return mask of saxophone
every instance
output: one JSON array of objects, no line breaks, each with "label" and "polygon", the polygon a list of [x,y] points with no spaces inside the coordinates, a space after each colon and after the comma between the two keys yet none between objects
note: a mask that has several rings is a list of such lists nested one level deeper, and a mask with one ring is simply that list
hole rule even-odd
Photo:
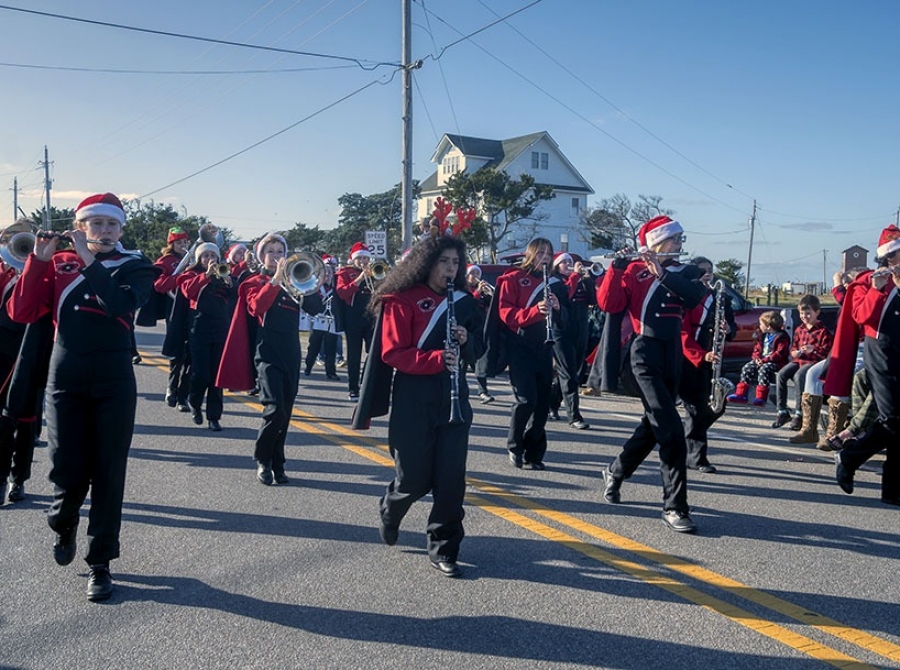
[{"label": "saxophone", "polygon": [[726,333],[723,325],[725,318],[725,302],[727,298],[724,282],[720,279],[712,286],[715,294],[714,325],[712,351],[715,355],[712,371],[712,383],[709,401],[710,408],[717,415],[724,411],[727,396],[735,391],[734,383],[722,376],[723,356],[726,338]]}]

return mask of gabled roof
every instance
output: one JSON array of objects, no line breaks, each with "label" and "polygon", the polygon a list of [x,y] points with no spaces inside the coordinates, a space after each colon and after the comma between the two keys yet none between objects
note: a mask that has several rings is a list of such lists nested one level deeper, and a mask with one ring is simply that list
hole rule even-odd
[{"label": "gabled roof", "polygon": [[[483,159],[487,161],[483,167],[503,171],[515,160],[537,142],[544,138],[554,148],[556,153],[583,185],[583,187],[560,187],[569,190],[594,193],[592,188],[562,153],[556,143],[545,130],[534,133],[504,140],[495,140],[452,134],[444,134],[431,158],[431,162],[437,162],[440,155],[451,145],[457,148],[466,157]],[[420,183],[422,193],[437,189],[437,171]]]}]

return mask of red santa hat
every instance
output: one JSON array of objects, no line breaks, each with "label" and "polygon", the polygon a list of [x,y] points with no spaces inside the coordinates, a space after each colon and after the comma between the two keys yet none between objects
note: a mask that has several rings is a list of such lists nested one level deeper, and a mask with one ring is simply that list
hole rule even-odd
[{"label": "red santa hat", "polygon": [[245,244],[239,243],[233,243],[228,249],[226,258],[230,264],[235,262],[234,257],[240,250],[246,252],[247,248]]},{"label": "red santa hat", "polygon": [[680,223],[667,216],[662,215],[649,220],[640,229],[638,235],[640,247],[639,251],[645,251],[654,247],[669,238],[684,233],[683,229]]},{"label": "red santa hat", "polygon": [[81,221],[96,216],[103,216],[112,218],[118,221],[121,225],[125,225],[125,215],[124,208],[118,197],[111,193],[105,193],[91,196],[83,200],[75,209],[75,219]]},{"label": "red santa hat", "polygon": [[255,253],[256,257],[260,262],[264,261],[262,252],[264,247],[268,244],[275,242],[276,243],[280,243],[283,247],[286,256],[288,252],[288,246],[284,237],[278,233],[274,232],[269,232],[258,241],[255,247]]},{"label": "red santa hat", "polygon": [[482,274],[482,270],[480,266],[476,264],[470,264],[467,269],[467,274],[476,273],[480,277]]},{"label": "red santa hat", "polygon": [[569,253],[562,251],[555,253],[552,262],[552,267],[556,267],[560,263],[564,262],[573,263],[573,257]]},{"label": "red santa hat", "polygon": [[900,250],[900,230],[893,223],[882,231],[876,251],[876,258],[880,260],[894,252]]},{"label": "red santa hat", "polygon": [[181,227],[176,226],[170,228],[168,232],[167,240],[167,244],[171,244],[176,241],[181,240],[185,240],[189,239],[189,235]]},{"label": "red santa hat", "polygon": [[325,252],[322,256],[322,260],[325,264],[332,265],[337,265],[337,259],[333,256]]},{"label": "red santa hat", "polygon": [[371,254],[367,246],[361,242],[357,242],[351,247],[350,252],[350,259],[354,260],[358,258],[370,258]]}]

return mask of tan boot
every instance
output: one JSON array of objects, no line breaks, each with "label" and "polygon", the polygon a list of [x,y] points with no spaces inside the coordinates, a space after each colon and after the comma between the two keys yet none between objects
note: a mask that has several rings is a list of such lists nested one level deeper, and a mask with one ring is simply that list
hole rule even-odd
[{"label": "tan boot", "polygon": [[822,396],[803,393],[801,399],[802,422],[800,431],[788,439],[791,444],[802,444],[817,443],[819,440],[819,435],[817,427],[823,400]]},{"label": "tan boot", "polygon": [[830,439],[844,430],[848,424],[850,408],[850,404],[833,397],[828,399],[829,420],[824,437],[818,441],[817,448],[824,451],[830,451],[834,449],[834,445],[830,441]]}]

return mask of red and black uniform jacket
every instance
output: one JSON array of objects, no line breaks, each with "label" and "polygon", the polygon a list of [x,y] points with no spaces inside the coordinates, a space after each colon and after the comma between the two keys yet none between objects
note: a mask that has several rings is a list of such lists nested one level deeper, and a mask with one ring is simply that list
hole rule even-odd
[{"label": "red and black uniform jacket", "polygon": [[[716,293],[710,289],[700,304],[686,312],[682,322],[681,340],[685,358],[698,368],[703,364],[706,353],[712,350],[714,343],[716,300]],[[732,340],[737,330],[730,299],[726,293],[724,297],[724,317],[729,329],[725,339]]]},{"label": "red and black uniform jacket", "polygon": [[[298,332],[300,306],[283,288],[271,282],[271,277],[265,274],[253,275],[241,283],[238,289],[238,299],[226,340],[222,359],[216,381],[216,386],[235,390],[249,390],[255,385],[253,370],[255,362],[275,366],[292,374],[295,369],[299,372],[300,356],[300,345]],[[250,339],[250,319],[257,324],[255,342]]]},{"label": "red and black uniform jacket", "polygon": [[49,261],[41,261],[32,254],[28,259],[8,305],[9,315],[20,323],[32,323],[51,312],[56,329],[56,344],[68,351],[81,354],[120,352],[131,354],[135,313],[150,297],[159,270],[141,253],[117,250],[96,255],[96,261],[87,266],[73,250],[57,251]]},{"label": "red and black uniform jacket", "polygon": [[[519,338],[509,341],[525,343],[532,348],[542,346],[547,338],[546,322],[548,317],[539,310],[538,304],[544,299],[545,285],[542,277],[538,272],[530,273],[520,269],[512,269],[499,278],[497,288],[497,298],[500,321]],[[557,276],[550,276],[548,280],[549,290],[553,292],[560,304],[560,310],[553,310],[552,323],[555,338],[563,331],[567,322],[569,301],[568,288]]]},{"label": "red and black uniform jacket", "polygon": [[335,305],[334,314],[336,321],[336,327],[339,332],[349,329],[364,330],[371,322],[367,312],[367,308],[371,297],[371,292],[366,282],[355,283],[356,278],[362,274],[362,269],[352,265],[340,268],[335,274],[335,291],[338,299]]},{"label": "red and black uniform jacket", "polygon": [[700,268],[692,265],[682,265],[675,261],[668,261],[663,264],[664,272],[658,280],[648,269],[643,260],[634,260],[624,269],[612,267],[605,273],[597,290],[597,303],[603,311],[613,314],[627,310],[635,334],[671,341],[681,338],[682,319],[685,309],[692,309],[698,305],[707,293],[707,288],[698,280],[702,275]]},{"label": "red and black uniform jacket", "polygon": [[191,334],[202,336],[205,342],[224,342],[230,325],[234,303],[233,299],[236,289],[217,277],[213,278],[197,269],[192,269],[180,274],[177,279],[179,290],[188,301],[194,313],[191,329]]},{"label": "red and black uniform jacket", "polygon": [[833,336],[823,324],[817,320],[810,329],[802,324],[795,329],[791,349],[798,350],[805,345],[812,345],[815,349],[810,353],[802,353],[792,360],[801,365],[806,365],[818,362],[827,357],[833,344]]},{"label": "red and black uniform jacket", "polygon": [[[376,325],[372,351],[368,356],[362,382],[360,398],[353,415],[352,426],[357,429],[368,429],[371,418],[388,414],[393,370],[410,375],[449,375],[443,356],[447,326],[447,296],[435,292],[424,283],[397,294],[383,296],[381,314]],[[472,364],[485,353],[482,336],[483,316],[472,295],[466,291],[456,290],[454,294],[454,311],[457,325],[464,326],[468,332],[467,342],[460,348],[460,387],[465,386],[464,371],[467,364]]]}]

